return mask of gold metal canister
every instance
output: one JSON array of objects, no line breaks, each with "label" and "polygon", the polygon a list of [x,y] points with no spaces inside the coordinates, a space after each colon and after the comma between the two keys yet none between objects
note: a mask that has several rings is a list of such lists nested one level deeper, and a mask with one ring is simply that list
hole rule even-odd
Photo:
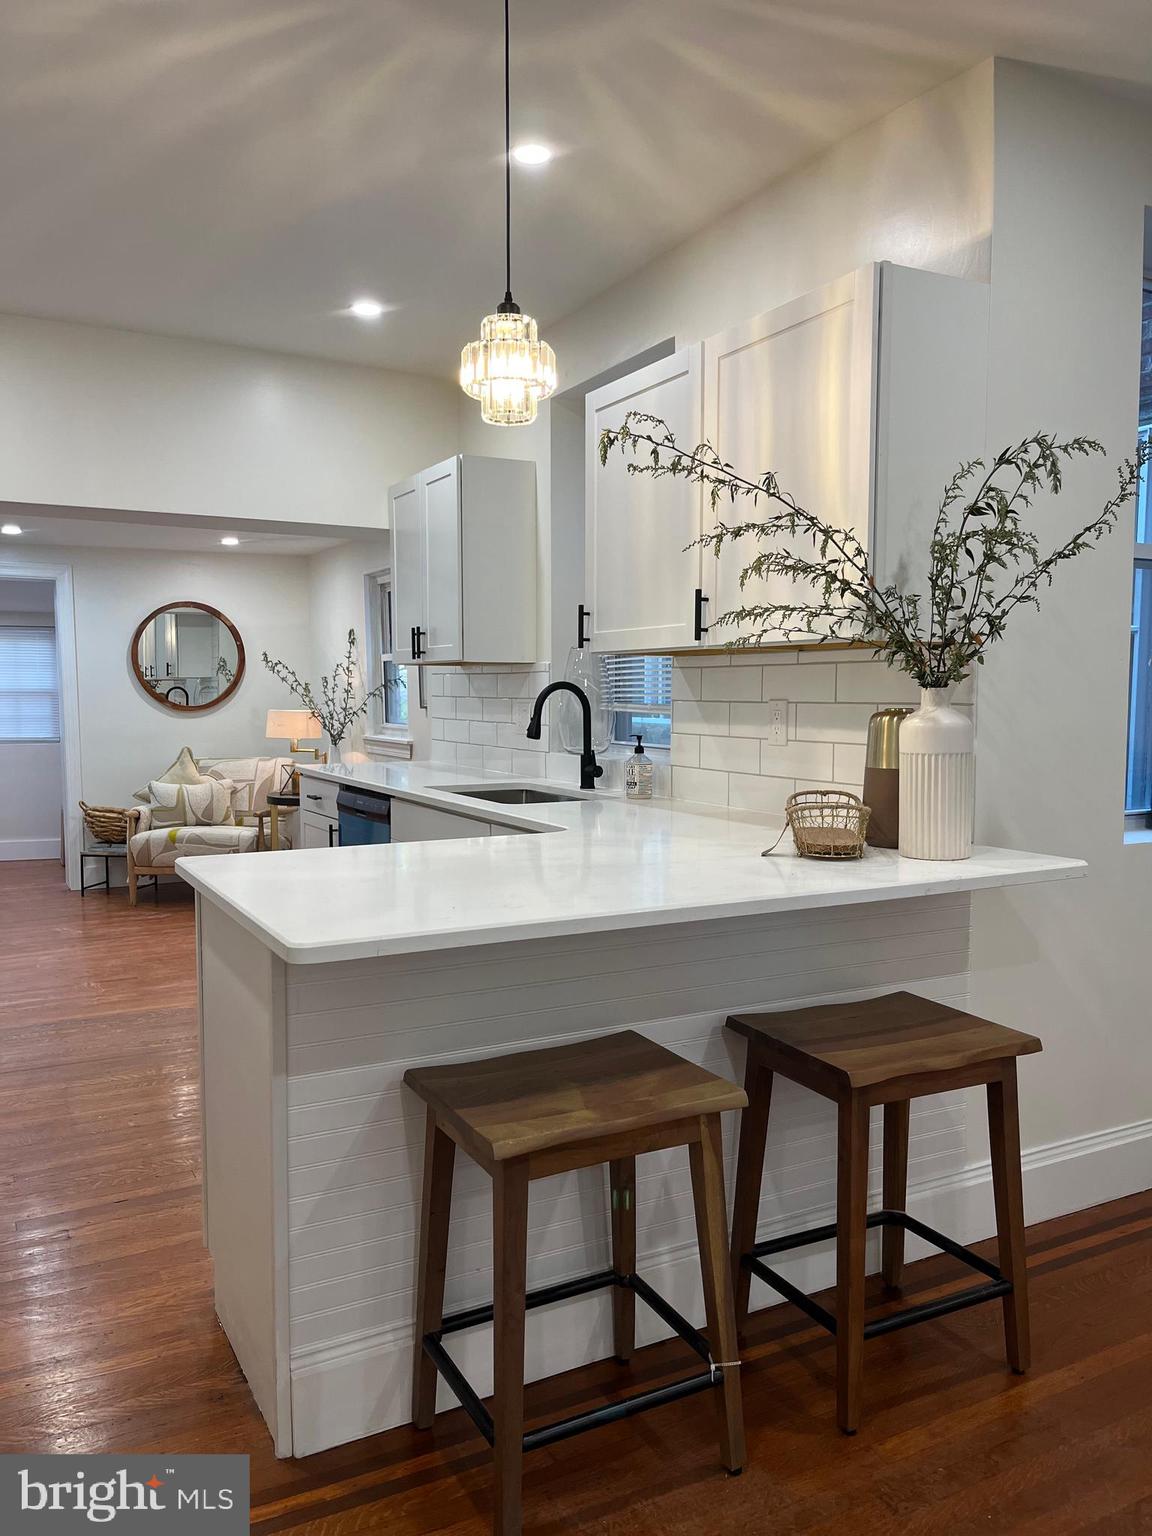
[{"label": "gold metal canister", "polygon": [[899,841],[899,735],[901,721],[914,711],[909,707],[892,707],[878,710],[871,716],[868,727],[863,797],[872,812],[868,825],[866,840],[872,847],[897,848]]}]

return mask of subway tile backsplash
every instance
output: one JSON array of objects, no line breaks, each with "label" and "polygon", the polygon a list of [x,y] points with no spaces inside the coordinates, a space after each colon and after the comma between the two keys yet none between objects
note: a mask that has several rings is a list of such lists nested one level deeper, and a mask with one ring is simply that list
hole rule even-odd
[{"label": "subway tile backsplash", "polygon": [[[868,719],[877,707],[918,703],[919,692],[913,681],[864,652],[804,652],[775,652],[762,658],[749,653],[676,658],[673,675],[671,770],[673,797],[775,815],[782,814],[788,795],[798,789],[839,787],[862,792]],[[788,741],[784,744],[773,742],[770,704],[776,700],[787,703]],[[956,702],[970,709],[973,697],[971,680],[957,689]]]},{"label": "subway tile backsplash", "polygon": [[[781,815],[789,793],[806,787],[839,787],[862,792],[867,721],[875,708],[919,702],[915,683],[865,652],[802,652],[776,652],[764,657],[743,653],[678,657],[673,667],[671,748],[666,758],[657,752],[656,793],[707,805]],[[578,783],[578,760],[570,754],[548,752],[546,740],[530,742],[524,734],[533,700],[550,679],[547,669],[532,666],[472,667],[427,670],[432,760],[468,768]],[[773,742],[770,702],[787,703],[787,743]],[[613,790],[622,784],[624,756],[608,758],[602,787]],[[957,688],[956,702],[971,709],[973,693],[971,680]]]},{"label": "subway tile backsplash", "polygon": [[430,720],[432,761],[473,769],[539,777],[546,776],[546,742],[531,742],[525,734],[533,700],[549,679],[547,670],[525,666],[503,668],[470,666],[458,668],[427,668],[425,682]]}]

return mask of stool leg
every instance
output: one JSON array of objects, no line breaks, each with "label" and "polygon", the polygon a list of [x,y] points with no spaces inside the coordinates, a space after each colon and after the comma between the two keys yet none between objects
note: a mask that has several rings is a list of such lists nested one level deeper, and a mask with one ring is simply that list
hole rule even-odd
[{"label": "stool leg", "polygon": [[[628,1276],[634,1275],[636,1263],[635,1157],[613,1161],[609,1164],[612,1210],[611,1214],[613,1267],[617,1274]],[[631,1360],[635,1345],[635,1292],[620,1286],[613,1286],[612,1293],[614,1350],[616,1358],[623,1364]]]},{"label": "stool leg", "polygon": [[1008,1363],[1015,1373],[1024,1373],[1030,1366],[1030,1339],[1023,1197],[1022,1187],[1016,1063],[1014,1059],[1004,1063],[1002,1077],[987,1084],[990,1147],[996,1208],[1000,1270],[1014,1288],[1003,1300],[1004,1329]]},{"label": "stool leg", "polygon": [[854,1434],[859,1426],[861,1409],[865,1271],[866,1263],[869,1108],[860,1095],[851,1092],[839,1103],[837,1219],[837,1293],[836,1297],[837,1409],[839,1427],[847,1434]]},{"label": "stool leg", "polygon": [[493,1180],[494,1289],[494,1404],[495,1536],[520,1536],[522,1525],[522,1489],[525,1307],[527,1242],[528,1168],[526,1160],[496,1164]]},{"label": "stool leg", "polygon": [[[905,1210],[907,1201],[907,1181],[910,1103],[906,1100],[884,1104],[883,1177],[883,1207],[888,1210]],[[882,1271],[885,1284],[893,1289],[901,1285],[905,1247],[905,1231],[902,1226],[884,1226],[882,1237]]]},{"label": "stool leg", "polygon": [[690,1161],[708,1334],[715,1361],[724,1365],[722,1385],[718,1398],[722,1462],[734,1474],[742,1469],[745,1451],[739,1360],[728,1253],[720,1115],[710,1115],[700,1118],[701,1140],[690,1144]]},{"label": "stool leg", "polygon": [[443,1319],[443,1304],[448,1246],[455,1144],[437,1125],[434,1113],[430,1108],[427,1113],[420,1230],[413,1370],[413,1423],[420,1429],[429,1428],[434,1420],[437,1383],[437,1368],[421,1347],[424,1335],[439,1328]]},{"label": "stool leg", "polygon": [[750,1042],[745,1071],[745,1088],[749,1102],[741,1114],[732,1228],[731,1261],[734,1289],[735,1314],[738,1331],[742,1334],[748,1319],[751,1275],[741,1261],[755,1244],[774,1074],[763,1066],[755,1049]]}]

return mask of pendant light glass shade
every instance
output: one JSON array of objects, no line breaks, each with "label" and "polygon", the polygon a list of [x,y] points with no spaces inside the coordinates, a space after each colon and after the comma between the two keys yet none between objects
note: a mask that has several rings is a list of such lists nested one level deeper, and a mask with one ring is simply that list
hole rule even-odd
[{"label": "pendant light glass shade", "polygon": [[502,303],[482,321],[480,339],[465,346],[461,354],[460,385],[466,394],[480,402],[483,422],[498,425],[525,425],[536,420],[538,404],[553,395],[557,384],[556,358],[550,345],[539,340],[535,319],[521,312],[511,293],[511,157],[510,40],[509,0],[504,1],[505,250],[506,291]]},{"label": "pendant light glass shade", "polygon": [[460,384],[467,395],[480,401],[483,421],[490,424],[515,425],[529,424],[536,418],[538,403],[554,394],[557,381],[556,362],[552,347],[538,339],[536,320],[514,308],[488,315],[482,322],[480,339],[464,346],[461,356]]}]

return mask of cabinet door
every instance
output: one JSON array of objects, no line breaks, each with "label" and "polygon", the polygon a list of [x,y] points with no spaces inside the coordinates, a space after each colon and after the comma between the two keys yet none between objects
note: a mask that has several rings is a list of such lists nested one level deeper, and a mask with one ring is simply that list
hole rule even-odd
[{"label": "cabinet door", "polygon": [[[756,481],[769,469],[799,505],[839,529],[851,529],[867,548],[871,539],[873,417],[878,269],[873,265],[704,342],[704,435],[742,477]],[[760,549],[756,542],[744,539],[725,545],[717,562],[705,553],[703,585],[709,596],[710,643],[717,646],[758,627],[714,624],[722,613],[749,604],[813,599],[816,589],[779,576],[753,580],[741,591],[740,574]],[[767,516],[773,503],[747,500],[720,503],[716,518],[728,522]],[[810,557],[815,551],[810,540],[798,535],[787,543]],[[778,631],[764,635],[764,644],[779,643],[787,637]]]},{"label": "cabinet door", "polygon": [[701,534],[701,487],[675,479],[629,474],[629,456],[614,451],[601,466],[598,447],[601,431],[619,427],[628,411],[637,410],[663,418],[680,446],[694,447],[700,438],[700,348],[695,345],[588,394],[586,401],[586,586],[592,649],[612,652],[691,648],[697,644],[694,627],[695,593],[701,582],[701,550],[685,548]]},{"label": "cabinet door", "polygon": [[[425,600],[425,631],[421,648],[422,659],[439,662],[457,662],[462,656],[461,545],[460,512],[460,467],[458,458],[454,457],[420,475],[424,533]],[[493,602],[500,599],[493,593]]]},{"label": "cabinet door", "polygon": [[420,476],[415,476],[392,487],[389,493],[389,511],[392,548],[394,639],[396,657],[415,660],[414,633],[418,627],[426,631],[425,593],[426,587],[424,522]]},{"label": "cabinet door", "polygon": [[340,845],[338,823],[313,811],[303,810],[299,817],[300,847],[305,849],[316,848],[328,848]]}]

